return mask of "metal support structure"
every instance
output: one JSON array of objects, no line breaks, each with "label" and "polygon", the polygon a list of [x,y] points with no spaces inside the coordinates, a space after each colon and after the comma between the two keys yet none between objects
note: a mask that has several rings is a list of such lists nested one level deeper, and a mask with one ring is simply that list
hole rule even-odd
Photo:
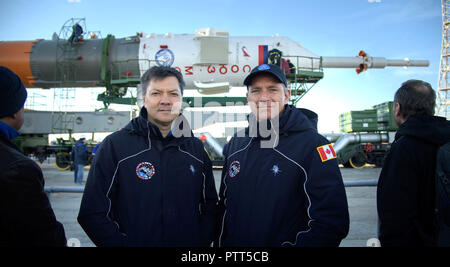
[{"label": "metal support structure", "polygon": [[[79,78],[76,71],[75,62],[79,60],[78,55],[78,46],[82,44],[86,33],[86,24],[84,18],[72,18],[65,22],[61,29],[57,39],[56,50],[56,61],[55,80],[60,80],[62,85],[66,82],[71,82],[75,81]],[[76,23],[81,26],[83,30],[83,33],[81,33],[81,40],[76,42],[71,42],[69,39],[75,34],[73,28]]]},{"label": "metal support structure", "polygon": [[[55,80],[61,81],[61,86],[67,81],[73,81],[77,80],[77,75],[75,69],[75,61],[77,61],[77,48],[73,46],[73,44],[68,41],[73,33],[73,26],[78,23],[85,31],[86,27],[85,18],[72,18],[65,22],[65,23],[61,28],[58,36],[56,39],[56,59]],[[60,112],[74,106],[75,100],[75,88],[60,88],[54,89],[53,106],[53,111],[60,111],[54,113],[52,116],[52,132],[62,131],[67,132],[71,132],[74,127],[74,119]]]},{"label": "metal support structure", "polygon": [[[287,79],[289,82],[289,88],[291,92],[290,102],[295,106],[299,101],[308,91],[312,89],[317,82],[322,79],[324,75],[321,67],[314,64],[315,61],[320,61],[320,58],[299,56],[292,56],[288,55],[283,58],[289,58],[297,68],[294,73],[290,73],[286,74]],[[302,68],[299,66],[308,66]]]},{"label": "metal support structure", "polygon": [[389,134],[387,133],[360,133],[356,134],[349,134],[340,136],[335,143],[333,147],[336,153],[338,153],[344,148],[348,145],[357,143],[376,142],[374,143],[388,142],[389,140]]},{"label": "metal support structure", "polygon": [[450,18],[450,5],[449,0],[441,0],[442,8],[442,39],[441,56],[439,78],[437,93],[437,99],[436,114],[443,117],[450,118],[450,103],[449,94],[450,86],[448,78],[448,74],[450,69],[449,61],[450,53],[450,40],[449,36]]}]

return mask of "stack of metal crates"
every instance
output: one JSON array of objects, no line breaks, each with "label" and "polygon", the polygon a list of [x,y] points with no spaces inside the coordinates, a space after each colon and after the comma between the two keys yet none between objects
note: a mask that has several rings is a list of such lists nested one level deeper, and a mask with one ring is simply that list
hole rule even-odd
[{"label": "stack of metal crates", "polygon": [[373,109],[368,109],[370,110],[352,111],[346,113],[340,114],[339,120],[340,126],[340,131],[349,133],[350,132],[372,132],[378,130],[377,121],[377,110]]},{"label": "stack of metal crates", "polygon": [[394,101],[389,101],[373,106],[373,109],[357,111],[352,111],[344,113],[339,115],[340,131],[343,132],[349,133],[354,132],[365,132],[388,131],[397,131],[398,127],[395,122],[394,117]]},{"label": "stack of metal crates", "polygon": [[395,122],[394,117],[394,103],[393,101],[389,101],[373,106],[373,108],[377,111],[378,129],[380,131],[395,131],[399,128],[398,127]]}]

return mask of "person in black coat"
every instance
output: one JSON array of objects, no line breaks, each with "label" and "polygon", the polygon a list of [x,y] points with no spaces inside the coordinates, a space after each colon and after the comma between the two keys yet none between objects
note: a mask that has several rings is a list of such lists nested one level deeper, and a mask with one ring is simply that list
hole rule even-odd
[{"label": "person in black coat", "polygon": [[25,88],[17,75],[7,68],[0,66],[0,90],[2,94],[0,101],[0,223],[0,246],[66,246],[65,232],[62,224],[57,221],[48,198],[44,191],[44,178],[41,170],[37,164],[24,155],[18,147],[11,142],[19,134],[18,130],[22,127],[24,120],[24,105],[27,95]]},{"label": "person in black coat", "polygon": [[215,186],[211,162],[201,141],[194,137],[188,123],[180,111],[184,82],[180,72],[173,68],[165,67],[152,67],[142,77],[142,83],[144,103],[139,116],[123,128],[105,138],[97,152],[89,173],[77,220],[96,246],[171,247],[191,247],[210,246],[214,238],[218,223],[216,219],[218,198]]},{"label": "person in black coat", "polygon": [[399,127],[389,153],[386,159],[379,178],[377,193],[377,206],[379,221],[379,239],[382,246],[435,246],[434,210],[435,200],[435,174],[437,149],[443,144],[450,141],[450,122],[442,117],[433,116],[435,104],[436,95],[430,84],[419,80],[410,80],[403,83],[396,93],[394,100],[394,116],[396,123]]},{"label": "person in black coat", "polygon": [[221,229],[217,244],[224,247],[337,247],[349,231],[349,218],[347,198],[342,178],[333,148],[329,141],[317,132],[317,114],[309,110],[297,108],[287,104],[290,94],[284,72],[277,65],[263,64],[253,69],[244,82],[248,89],[247,98],[252,111],[248,118],[249,127],[239,132],[231,139],[224,152],[225,158],[220,189]]}]

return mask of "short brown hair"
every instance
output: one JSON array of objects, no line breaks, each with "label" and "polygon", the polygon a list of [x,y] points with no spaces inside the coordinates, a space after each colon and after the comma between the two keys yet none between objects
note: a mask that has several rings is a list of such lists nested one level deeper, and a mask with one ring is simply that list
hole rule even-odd
[{"label": "short brown hair", "polygon": [[394,101],[400,104],[401,112],[405,118],[415,115],[420,115],[424,114],[429,115],[434,115],[436,102],[436,94],[429,83],[425,82],[421,80],[408,80],[402,84],[395,94]]}]

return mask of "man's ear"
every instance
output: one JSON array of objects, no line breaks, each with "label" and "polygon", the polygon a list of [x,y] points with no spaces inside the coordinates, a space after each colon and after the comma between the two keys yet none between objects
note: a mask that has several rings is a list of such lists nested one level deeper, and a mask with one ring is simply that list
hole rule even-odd
[{"label": "man's ear", "polygon": [[393,103],[395,104],[395,108],[394,109],[395,116],[400,117],[402,115],[401,111],[401,107],[399,103],[397,102]]},{"label": "man's ear", "polygon": [[289,103],[289,101],[291,94],[291,90],[289,89],[285,89],[285,93],[284,91],[285,95],[285,103]]},{"label": "man's ear", "polygon": [[20,111],[19,109],[19,111],[13,114],[8,116],[10,118],[13,120],[15,120],[17,118]]}]

